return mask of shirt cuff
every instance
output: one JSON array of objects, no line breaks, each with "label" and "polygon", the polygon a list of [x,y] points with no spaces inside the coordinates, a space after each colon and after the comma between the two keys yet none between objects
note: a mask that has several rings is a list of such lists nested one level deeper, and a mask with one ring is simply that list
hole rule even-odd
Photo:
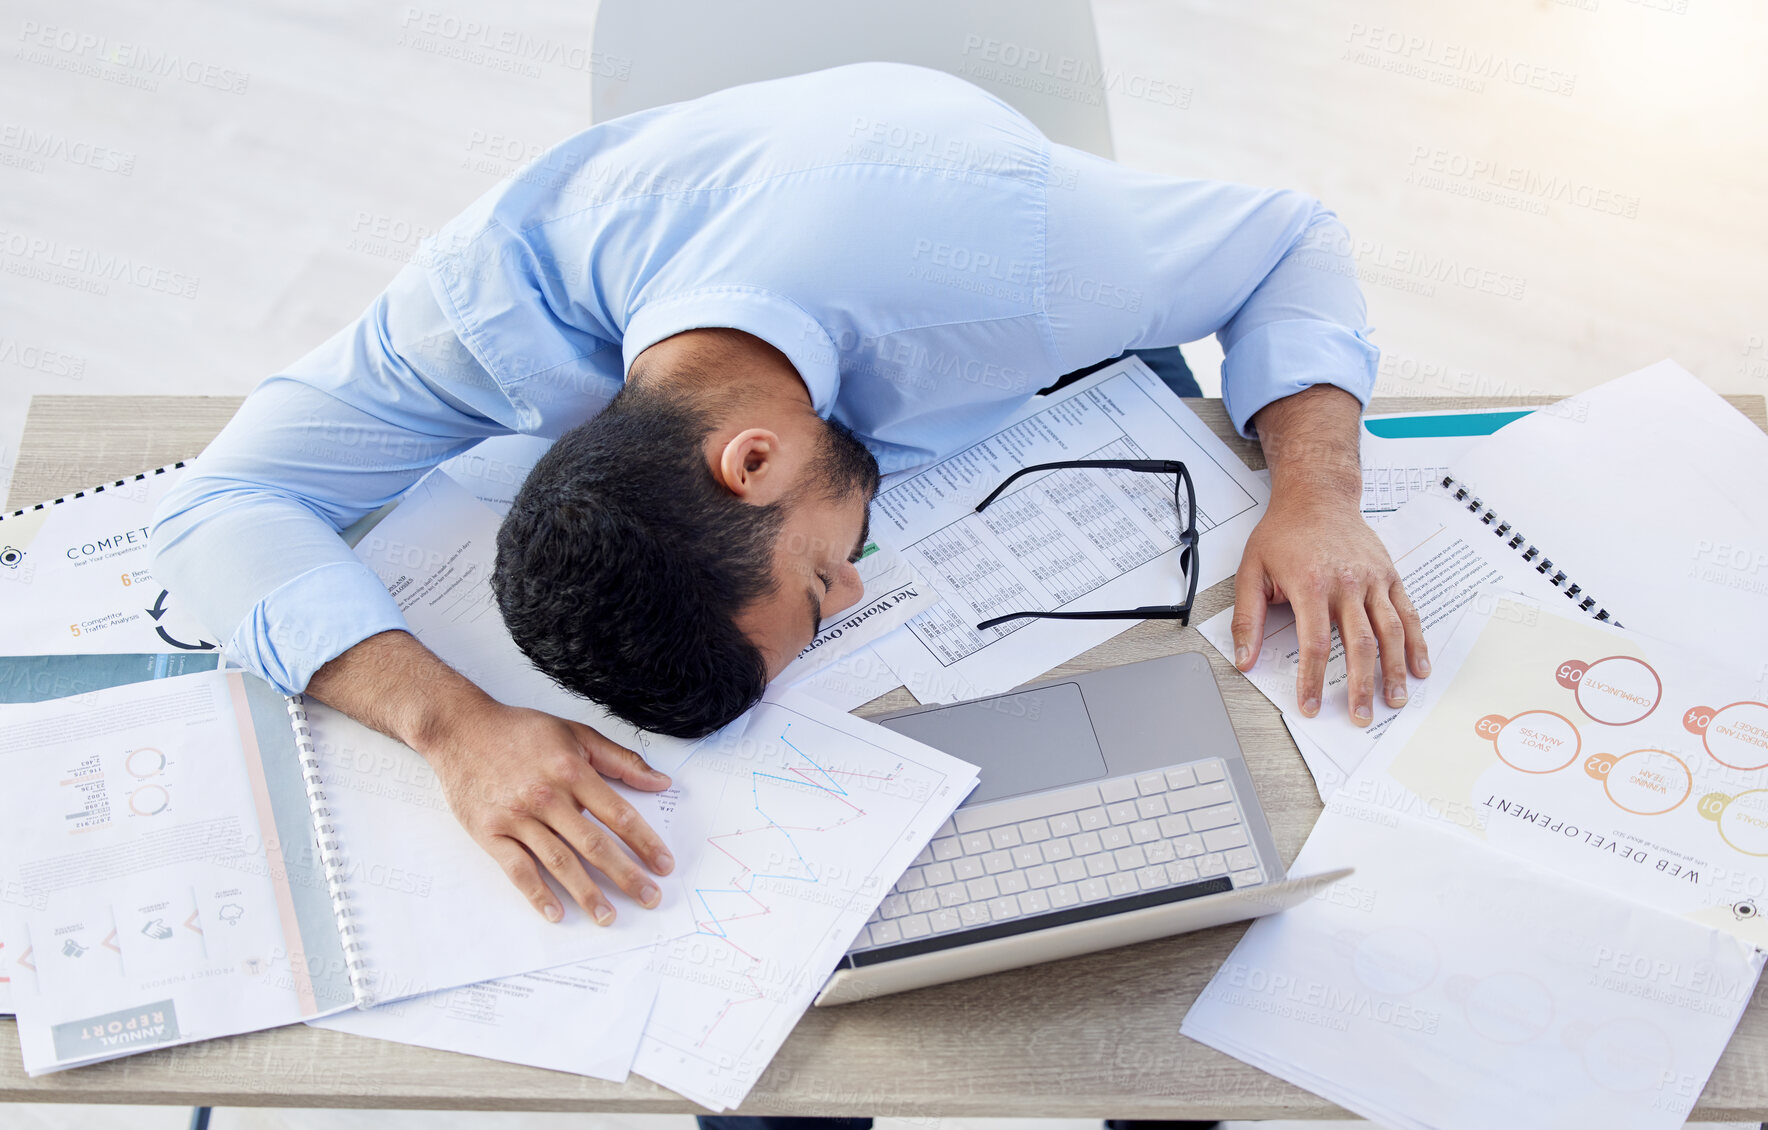
[{"label": "shirt cuff", "polygon": [[754,335],[780,350],[794,366],[809,391],[817,414],[827,417],[833,407],[839,383],[838,354],[833,341],[819,323],[796,304],[774,292],[749,287],[714,287],[673,296],[642,305],[625,326],[622,342],[624,372],[629,372],[638,353],[664,339],[694,328],[732,328]]},{"label": "shirt cuff", "polygon": [[227,657],[262,676],[284,695],[300,694],[319,667],[368,637],[389,630],[410,630],[396,603],[374,572],[358,562],[334,562],[316,567],[279,586],[257,604],[235,631],[225,649]]},{"label": "shirt cuff", "polygon": [[1251,419],[1266,405],[1319,384],[1330,384],[1352,393],[1365,408],[1375,384],[1380,353],[1361,333],[1333,323],[1300,320],[1275,322],[1261,326],[1241,338],[1224,357],[1221,372],[1222,397],[1228,415],[1241,437],[1256,438]]}]

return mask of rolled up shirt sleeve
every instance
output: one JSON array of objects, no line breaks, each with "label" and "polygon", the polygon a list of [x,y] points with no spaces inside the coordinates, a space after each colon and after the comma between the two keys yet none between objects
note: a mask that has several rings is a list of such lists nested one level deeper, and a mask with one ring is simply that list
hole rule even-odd
[{"label": "rolled up shirt sleeve", "polygon": [[225,642],[226,653],[286,693],[298,693],[321,665],[372,634],[405,627],[404,617],[380,581],[338,536],[341,529],[395,498],[432,467],[483,438],[514,431],[521,412],[462,344],[418,268],[407,268],[358,320],[298,362],[255,388],[237,414],[160,502],[151,528],[155,576]]},{"label": "rolled up shirt sleeve", "polygon": [[1215,333],[1223,349],[1222,397],[1237,431],[1250,438],[1252,419],[1265,405],[1317,384],[1342,387],[1365,405],[1375,383],[1379,352],[1370,342],[1348,234],[1334,214],[1306,193],[1146,174],[1061,145],[1052,145],[1052,166],[1047,195],[1045,303],[1057,352],[1069,368],[1080,368],[1127,350],[1180,345]]}]

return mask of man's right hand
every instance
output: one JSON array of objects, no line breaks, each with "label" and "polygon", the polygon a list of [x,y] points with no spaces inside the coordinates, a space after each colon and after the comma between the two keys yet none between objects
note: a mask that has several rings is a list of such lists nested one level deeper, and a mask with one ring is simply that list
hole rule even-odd
[{"label": "man's right hand", "polygon": [[[654,907],[661,901],[658,887],[622,847],[622,842],[659,875],[670,873],[674,862],[659,836],[603,778],[614,778],[648,792],[669,788],[670,780],[632,753],[585,724],[487,699],[488,706],[456,721],[438,747],[423,751],[437,772],[454,815],[540,913],[556,922],[563,910],[537,867],[537,860],[600,925],[612,923],[616,911],[582,864],[587,862],[643,906]],[[583,814],[586,809],[601,827]]]},{"label": "man's right hand", "polygon": [[455,816],[541,914],[556,923],[564,911],[539,870],[543,866],[600,925],[612,923],[616,911],[584,866],[584,860],[642,905],[653,908],[660,900],[659,890],[621,845],[626,845],[658,875],[669,874],[675,863],[658,835],[603,778],[616,778],[635,788],[656,792],[671,786],[668,777],[651,769],[640,757],[581,723],[495,701],[403,630],[369,636],[315,671],[305,693],[373,728],[406,743],[431,762]]}]

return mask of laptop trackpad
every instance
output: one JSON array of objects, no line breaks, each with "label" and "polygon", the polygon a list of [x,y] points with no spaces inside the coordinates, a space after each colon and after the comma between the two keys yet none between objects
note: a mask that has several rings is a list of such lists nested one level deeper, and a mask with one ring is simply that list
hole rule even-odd
[{"label": "laptop trackpad", "polygon": [[965,807],[1013,796],[1105,777],[1106,764],[1077,684],[1063,683],[882,720],[881,725],[980,767],[979,785],[964,803]]}]

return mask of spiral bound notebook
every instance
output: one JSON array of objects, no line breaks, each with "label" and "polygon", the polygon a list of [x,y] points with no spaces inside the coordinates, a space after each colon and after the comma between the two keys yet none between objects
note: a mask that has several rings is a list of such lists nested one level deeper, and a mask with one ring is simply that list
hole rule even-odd
[{"label": "spiral bound notebook", "polygon": [[1446,491],[1501,537],[1576,608],[1599,619],[1690,647],[1712,662],[1760,679],[1768,678],[1761,642],[1768,634],[1768,444],[1764,430],[1689,371],[1664,360],[1517,419],[1474,446],[1450,470]]},{"label": "spiral bound notebook", "polygon": [[1576,603],[1577,611],[1589,613],[1596,620],[1609,623],[1616,627],[1623,627],[1594,596],[1588,594],[1529,537],[1478,497],[1474,497],[1469,487],[1461,485],[1452,475],[1445,475],[1438,484],[1447,491],[1497,537],[1502,540],[1504,549],[1513,551],[1551,586]]},{"label": "spiral bound notebook", "polygon": [[293,1023],[333,1013],[358,1002],[350,975],[347,924],[332,896],[304,781],[305,767],[283,696],[254,676],[226,668],[153,678],[160,664],[136,664],[141,679],[65,697],[0,705],[0,770],[10,787],[0,794],[0,882],[11,897],[0,911],[0,949],[12,987],[24,1067],[34,1075],[155,1048]]}]

